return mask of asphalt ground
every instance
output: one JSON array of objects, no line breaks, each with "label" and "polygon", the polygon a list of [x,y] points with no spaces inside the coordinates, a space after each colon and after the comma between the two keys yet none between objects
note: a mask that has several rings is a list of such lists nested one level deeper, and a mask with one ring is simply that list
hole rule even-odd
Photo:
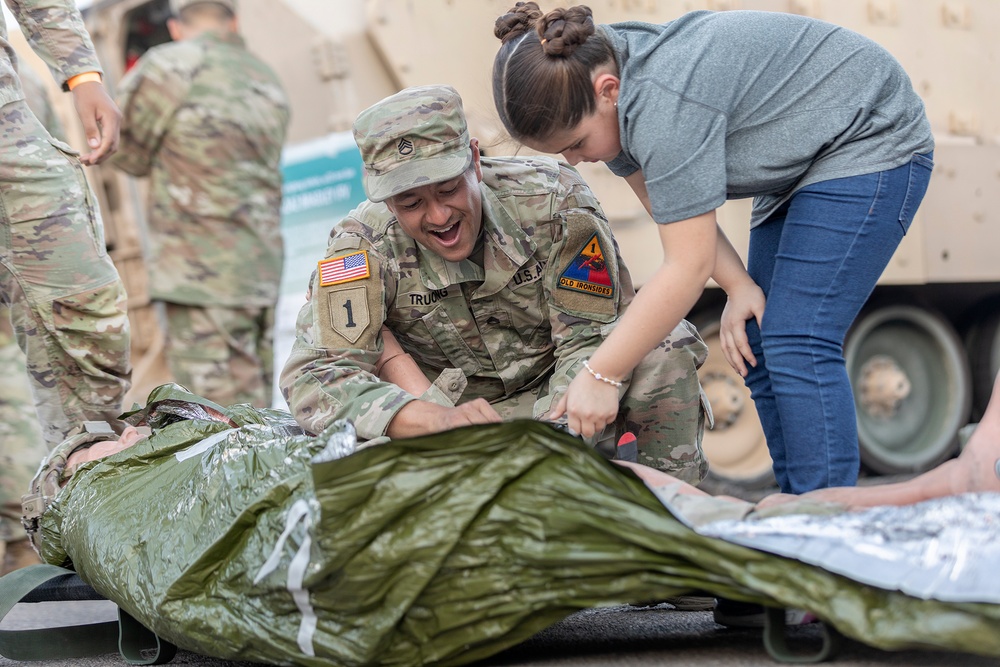
[{"label": "asphalt ground", "polygon": [[[760,629],[728,629],[714,623],[711,612],[678,611],[665,603],[647,607],[613,607],[579,612],[521,644],[486,661],[475,663],[480,667],[649,667],[667,665],[702,667],[759,667],[776,665],[763,646]],[[831,663],[840,667],[906,666],[913,667],[996,667],[1000,660],[962,653],[914,650],[888,652],[872,648],[851,640],[845,640]],[[92,623],[115,618],[115,606],[108,602],[49,602],[17,605],[0,626],[2,630],[23,629],[80,623]],[[820,648],[822,638],[820,625],[811,625],[787,629],[790,647],[814,653]],[[217,660],[180,650],[170,664],[204,667],[249,667],[254,663]],[[127,663],[117,654],[82,659],[39,662],[32,664],[82,667],[121,667]],[[23,664],[0,657],[0,667]]]}]

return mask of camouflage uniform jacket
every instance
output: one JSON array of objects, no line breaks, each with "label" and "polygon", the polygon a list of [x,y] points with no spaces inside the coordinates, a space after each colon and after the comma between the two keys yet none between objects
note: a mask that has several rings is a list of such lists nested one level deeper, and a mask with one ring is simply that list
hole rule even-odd
[{"label": "camouflage uniform jacket", "polygon": [[234,307],[266,307],[276,303],[283,258],[280,224],[281,180],[279,162],[289,119],[289,107],[285,92],[273,71],[248,51],[239,35],[206,33],[196,38],[162,45],[149,50],[122,81],[117,98],[123,113],[121,144],[113,163],[130,174],[150,177],[150,295],[155,299],[188,305]]},{"label": "camouflage uniform jacket", "polygon": [[[384,322],[432,382],[444,369],[459,368],[467,383],[457,403],[483,397],[495,403],[548,382],[550,387],[565,386],[601,341],[635,292],[597,199],[575,170],[546,157],[482,159],[482,260],[450,263],[421,247],[406,234],[384,204],[365,203],[350,213],[332,232],[326,256],[313,280],[310,299],[299,314],[297,337],[281,379],[282,390],[299,424],[315,434],[338,417],[353,420],[362,441],[382,436],[396,412],[415,397],[371,374],[382,349],[380,329]],[[367,275],[337,274],[352,260],[367,259]],[[543,391],[534,407],[535,417],[547,412],[551,397]],[[333,262],[332,284],[323,285],[323,267]],[[459,381],[443,388],[462,391]]]},{"label": "camouflage uniform jacket", "polygon": [[[64,86],[66,81],[77,74],[94,71],[103,72],[95,53],[93,45],[74,0],[5,0],[18,22],[31,47],[47,64],[56,80]],[[0,11],[0,106],[25,98],[12,59],[13,49],[8,41],[8,32],[4,16]]]}]

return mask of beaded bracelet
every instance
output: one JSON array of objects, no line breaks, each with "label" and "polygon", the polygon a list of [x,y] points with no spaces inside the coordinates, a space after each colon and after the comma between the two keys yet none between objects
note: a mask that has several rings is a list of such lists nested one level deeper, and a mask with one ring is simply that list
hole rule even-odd
[{"label": "beaded bracelet", "polygon": [[589,364],[589,359],[584,359],[583,365],[589,374],[593,376],[596,380],[601,381],[616,387],[621,387],[623,382],[610,379],[595,371]]}]

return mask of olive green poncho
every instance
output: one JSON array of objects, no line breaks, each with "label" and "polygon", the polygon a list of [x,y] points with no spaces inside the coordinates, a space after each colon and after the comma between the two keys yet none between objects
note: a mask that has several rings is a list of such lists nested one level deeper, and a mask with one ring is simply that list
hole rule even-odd
[{"label": "olive green poncho", "polygon": [[[573,437],[531,420],[470,428],[363,449],[336,460],[351,428],[340,423],[317,438],[299,435],[287,414],[241,406],[227,411],[239,428],[201,417],[192,397],[169,385],[152,394],[149,408],[131,418],[154,426],[154,435],[128,450],[80,468],[41,520],[45,559],[55,564],[71,563],[83,579],[159,635],[187,650],[220,658],[300,665],[463,664],[498,653],[575,611],[596,606],[658,599],[694,590],[811,611],[847,635],[880,648],[935,647],[1000,656],[1000,605],[924,600],[888,590],[880,590],[811,565],[698,534],[679,520],[631,473],[605,461]],[[712,497],[707,503],[736,507]]]}]

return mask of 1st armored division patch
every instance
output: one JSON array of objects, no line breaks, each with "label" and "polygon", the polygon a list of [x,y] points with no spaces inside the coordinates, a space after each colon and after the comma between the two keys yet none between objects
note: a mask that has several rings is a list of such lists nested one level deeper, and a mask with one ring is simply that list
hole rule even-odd
[{"label": "1st armored division patch", "polygon": [[594,234],[560,275],[558,284],[559,288],[572,290],[607,298],[614,297],[614,288],[611,276],[607,266],[598,236]]}]

